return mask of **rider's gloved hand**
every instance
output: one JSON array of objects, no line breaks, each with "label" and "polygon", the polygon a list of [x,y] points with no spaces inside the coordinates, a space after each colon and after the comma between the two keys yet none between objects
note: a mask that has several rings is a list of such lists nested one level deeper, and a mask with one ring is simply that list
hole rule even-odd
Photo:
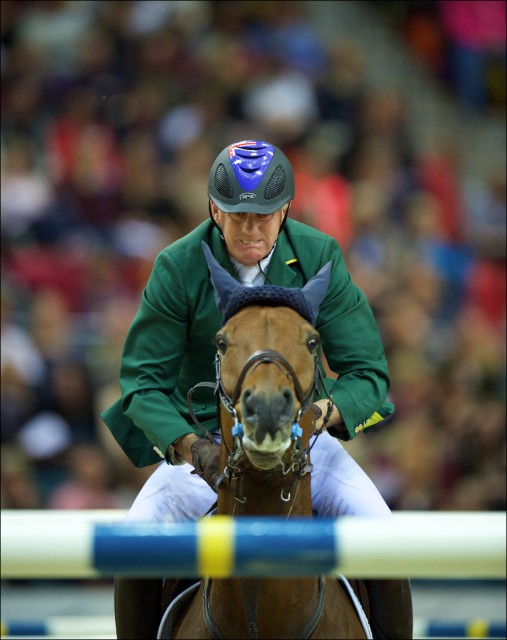
[{"label": "rider's gloved hand", "polygon": [[313,402],[311,409],[312,409],[312,425],[314,430],[318,430],[318,420],[322,417],[323,413],[321,407]]},{"label": "rider's gloved hand", "polygon": [[313,433],[320,431],[330,426],[329,423],[331,417],[335,406],[327,400],[319,400],[311,405],[312,415],[312,421]]},{"label": "rider's gloved hand", "polygon": [[220,477],[220,447],[205,439],[201,439],[194,441],[190,447],[190,451],[192,455],[192,463],[195,469],[195,473],[205,480],[210,487],[216,492],[218,488],[217,483]]},{"label": "rider's gloved hand", "polygon": [[312,404],[312,435],[320,432],[325,429],[334,437],[345,440],[351,439],[346,428],[342,421],[340,414],[336,406],[327,399],[324,399]]}]

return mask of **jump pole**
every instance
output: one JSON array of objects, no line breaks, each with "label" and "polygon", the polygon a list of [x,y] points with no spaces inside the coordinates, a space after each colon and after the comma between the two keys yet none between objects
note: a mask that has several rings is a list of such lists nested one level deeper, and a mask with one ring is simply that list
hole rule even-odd
[{"label": "jump pole", "polygon": [[6,579],[45,578],[106,578],[120,575],[144,577],[167,576],[192,577],[208,576],[217,578],[237,576],[268,577],[344,574],[348,577],[381,578],[408,576],[415,578],[506,578],[506,512],[474,512],[452,513],[428,512],[397,512],[390,520],[356,517],[299,519],[210,517],[196,522],[174,523],[123,523],[117,511],[108,516],[107,512],[4,511],[2,515],[1,578]]}]

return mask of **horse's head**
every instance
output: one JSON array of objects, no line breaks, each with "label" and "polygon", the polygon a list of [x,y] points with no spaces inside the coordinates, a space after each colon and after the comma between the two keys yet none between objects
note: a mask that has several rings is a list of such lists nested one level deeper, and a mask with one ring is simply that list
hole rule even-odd
[{"label": "horse's head", "polygon": [[[303,289],[286,289],[270,286],[247,288],[237,283],[214,259],[206,246],[205,252],[216,293],[217,303],[224,316],[224,324],[216,336],[217,360],[223,401],[240,426],[243,448],[251,463],[258,469],[271,469],[278,465],[295,437],[309,438],[310,420],[305,421],[307,431],[304,435],[298,421],[311,405],[315,386],[320,340],[319,334],[314,326],[320,304],[325,295],[329,281],[330,265],[326,265]],[[230,434],[224,433],[223,438],[228,439]]]},{"label": "horse's head", "polygon": [[293,437],[293,426],[298,427],[300,415],[305,413],[312,401],[315,376],[315,365],[319,347],[319,335],[313,326],[292,309],[284,306],[275,307],[251,305],[244,308],[231,317],[215,337],[221,363],[221,376],[223,388],[230,399],[243,431],[242,443],[246,454],[256,468],[269,469],[279,464]]}]

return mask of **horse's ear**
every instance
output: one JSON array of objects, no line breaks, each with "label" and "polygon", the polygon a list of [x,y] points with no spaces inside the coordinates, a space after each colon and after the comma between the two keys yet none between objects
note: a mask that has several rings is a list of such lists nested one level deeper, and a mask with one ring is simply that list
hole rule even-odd
[{"label": "horse's ear", "polygon": [[236,280],[220,265],[212,254],[208,245],[203,241],[201,244],[208,266],[215,293],[215,298],[218,309],[223,314],[232,295],[237,289],[243,286]]},{"label": "horse's ear", "polygon": [[319,308],[326,295],[329,285],[332,266],[332,262],[330,261],[320,269],[318,273],[306,283],[302,290],[306,298],[310,302],[315,320],[317,317],[319,312]]}]

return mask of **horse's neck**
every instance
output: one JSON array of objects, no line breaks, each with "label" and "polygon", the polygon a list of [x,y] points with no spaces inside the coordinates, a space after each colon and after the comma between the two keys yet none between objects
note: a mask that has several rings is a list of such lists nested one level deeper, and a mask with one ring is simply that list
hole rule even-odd
[{"label": "horse's neck", "polygon": [[[247,637],[247,629],[254,623],[258,633],[252,637],[299,637],[306,623],[312,618],[318,598],[318,578],[313,576],[305,578],[265,578],[221,579],[212,581],[210,595],[210,607],[214,614],[217,627],[231,634],[225,637]],[[245,516],[278,516],[282,518],[311,516],[310,474],[307,474],[292,484],[289,500],[282,500],[281,494],[292,481],[292,474],[267,474],[263,472],[250,473],[244,472],[242,494],[244,502],[239,502],[235,493],[235,480],[222,484],[219,491],[217,512],[222,515]]]},{"label": "horse's neck", "polygon": [[[296,476],[292,470],[285,474],[281,466],[272,471],[264,471],[251,468],[244,458],[245,453],[239,462],[239,470],[235,472],[229,469],[228,478],[224,478],[218,490],[217,512],[219,515],[246,516],[261,516],[300,517],[312,515],[310,480],[310,474],[306,473],[301,477]],[[222,468],[226,467],[229,454],[223,442],[221,464]]]},{"label": "horse's neck", "polygon": [[296,480],[291,472],[285,476],[281,473],[251,472],[245,471],[236,479],[227,480],[223,482],[218,494],[217,513],[221,515],[246,516],[263,516],[300,517],[312,515],[310,484],[310,478],[309,473]]},{"label": "horse's neck", "polygon": [[[212,580],[210,595],[210,606],[216,617],[218,629],[228,629],[232,637],[245,637],[245,630],[249,620],[255,619],[261,637],[298,637],[305,625],[314,613],[318,597],[318,578],[312,576],[305,578],[271,578],[265,579],[245,578],[241,580],[236,578]],[[271,472],[249,469],[247,464],[236,477],[232,474],[221,483],[218,493],[217,514],[237,516],[278,516],[284,519],[291,517],[312,517],[310,476],[309,472],[298,478],[291,472],[284,474],[281,468]],[[223,445],[222,454],[222,464],[227,462],[227,451]],[[248,615],[254,608],[258,613]]]}]

